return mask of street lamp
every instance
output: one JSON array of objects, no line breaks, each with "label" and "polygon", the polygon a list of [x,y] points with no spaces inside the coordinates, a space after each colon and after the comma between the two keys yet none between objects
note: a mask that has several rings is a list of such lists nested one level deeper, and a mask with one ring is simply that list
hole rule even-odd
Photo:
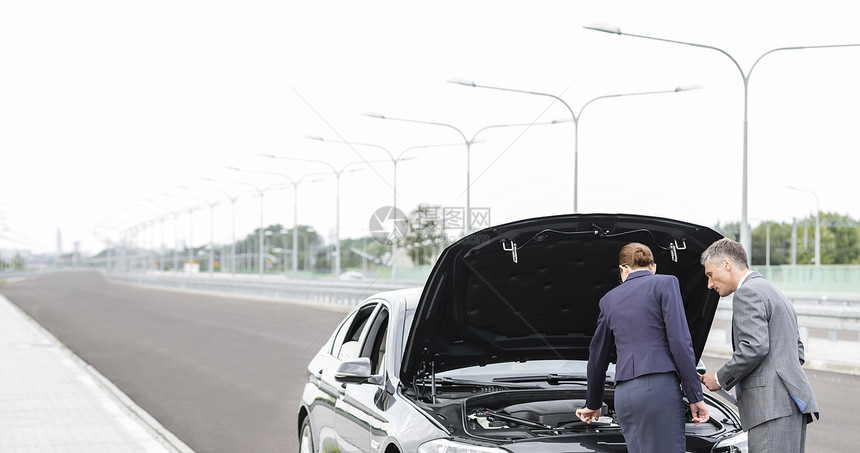
[{"label": "street lamp", "polygon": [[[175,272],[178,267],[179,236],[178,232],[179,228],[179,213],[182,211],[188,212],[189,220],[189,228],[193,223],[192,219],[194,208],[174,200],[160,200],[148,198],[143,201],[159,205],[172,204],[173,206],[172,210],[165,214],[158,214],[161,219],[161,240],[162,254],[164,247],[164,220],[168,214],[173,214],[173,236],[174,240],[173,261],[173,266]],[[132,206],[143,207],[147,206],[140,203],[132,203]],[[162,193],[163,196],[172,197],[172,195],[166,193]],[[182,209],[176,210],[177,206]],[[163,267],[159,263],[159,268]],[[149,212],[154,214],[151,210]]]},{"label": "street lamp", "polygon": [[189,269],[193,268],[194,264],[193,241],[193,206],[187,205],[184,203],[173,200],[174,196],[168,193],[161,193],[161,195],[168,197],[177,204],[186,208],[189,214],[189,242],[188,246],[189,264]]},{"label": "street lamp", "polygon": [[815,198],[816,204],[816,230],[814,248],[814,255],[815,266],[818,267],[821,265],[820,252],[820,241],[821,237],[820,222],[821,212],[819,203],[819,199],[817,195],[814,191],[808,189],[793,187],[795,186],[786,186],[788,189],[793,190],[805,192],[812,194]]},{"label": "street lamp", "polygon": [[[230,200],[232,213],[231,242],[231,273],[232,277],[235,277],[236,269],[236,233],[235,229],[236,219],[236,202],[241,195],[248,192],[242,192],[233,196],[230,193],[214,189],[194,189],[196,190],[212,192],[223,194]],[[202,177],[202,179],[212,182],[217,182],[219,181],[206,177]]]},{"label": "street lamp", "polygon": [[578,126],[582,113],[587,106],[593,102],[601,99],[656,94],[674,93],[679,92],[702,88],[698,85],[680,86],[670,90],[624,93],[605,95],[596,97],[588,101],[580,108],[579,113],[575,113],[571,107],[561,98],[553,94],[523,90],[498,87],[494,86],[480,85],[472,81],[459,79],[451,79],[446,82],[471,87],[483,88],[550,97],[562,103],[569,111],[575,127],[574,156],[574,197],[573,212],[578,213]]},{"label": "street lamp", "polygon": [[[98,228],[113,230],[117,232],[117,246],[111,247],[112,242],[109,235],[106,234],[104,238],[102,238],[106,243],[106,261],[105,270],[110,273],[111,270],[111,254],[115,258],[113,263],[115,270],[119,264],[118,259],[120,258],[116,255],[117,249],[120,245],[120,241],[122,234],[122,228],[118,224],[115,220],[106,219],[96,224],[94,228],[94,235],[101,238],[102,237],[98,233]],[[106,225],[113,222],[116,226]],[[125,225],[123,222],[120,225]]]},{"label": "street lamp", "polygon": [[[217,201],[211,202],[206,199],[193,196],[189,197],[201,200],[206,204],[210,206],[210,231],[209,254],[209,267],[208,271],[211,277],[214,271],[214,208],[218,203]],[[180,185],[179,187],[186,190],[200,190],[188,186]]]},{"label": "street lamp", "polygon": [[[263,243],[264,225],[264,196],[265,192],[274,187],[281,186],[279,185],[273,185],[263,189],[253,184],[242,181],[224,180],[216,180],[209,178],[203,178],[210,181],[211,181],[246,185],[254,189],[260,197],[260,223],[258,241],[259,239],[259,258],[258,260],[259,268],[258,272],[261,278],[263,275],[263,269],[264,265],[263,261],[264,257]],[[226,167],[229,169],[240,172],[247,171],[235,167]]]},{"label": "street lamp", "polygon": [[[336,177],[336,219],[335,242],[336,247],[335,270],[334,274],[337,279],[341,272],[341,252],[339,235],[340,227],[340,175],[349,167],[354,165],[365,164],[364,161],[351,162],[344,165],[338,170],[330,163],[322,160],[295,158],[265,154],[260,154],[260,156],[269,158],[287,160],[309,162],[322,164],[328,166],[331,171]],[[348,172],[358,171],[360,169],[353,169]]]},{"label": "street lamp", "polygon": [[742,177],[742,203],[741,226],[741,243],[748,252],[748,260],[751,260],[751,235],[748,219],[748,103],[749,79],[756,65],[766,56],[772,53],[783,51],[826,48],[857,47],[860,43],[827,45],[782,47],[772,49],[760,55],[746,73],[734,57],[722,49],[713,46],[655,37],[627,33],[623,33],[619,27],[603,24],[591,24],[583,28],[614,34],[647,39],[715,50],[728,57],[738,69],[743,82],[744,96],[743,150]]},{"label": "street lamp", "polygon": [[[174,219],[174,241],[173,264],[174,272],[178,271],[178,218],[180,210],[185,210],[189,212],[190,218],[193,210],[188,207],[187,205],[173,202],[174,206],[178,206],[184,209],[170,211],[169,214],[172,214]],[[157,200],[149,198],[144,201],[159,204],[163,204],[165,200]],[[132,205],[140,207],[145,205],[138,203],[132,203]],[[163,245],[163,219],[162,221],[162,249]],[[191,218],[188,222],[192,222]],[[166,214],[161,218],[166,217]],[[170,204],[170,201],[166,202]]]},{"label": "street lamp", "polygon": [[[393,210],[396,217],[397,209],[397,173],[398,163],[402,161],[411,159],[413,158],[404,158],[403,155],[408,151],[416,149],[449,146],[456,146],[460,145],[459,143],[453,144],[423,145],[412,146],[404,149],[396,157],[386,148],[380,145],[368,143],[328,139],[316,136],[305,136],[309,139],[326,142],[345,144],[352,146],[363,146],[376,148],[385,152],[389,157],[393,165]],[[392,281],[396,281],[398,241],[392,241]],[[338,247],[338,256],[340,256],[340,251]],[[400,220],[395,218],[395,221]]]},{"label": "street lamp", "polygon": [[[292,246],[293,250],[292,263],[292,269],[294,276],[298,271],[298,243],[297,239],[298,231],[297,209],[298,193],[298,186],[303,182],[315,182],[320,180],[303,181],[306,177],[319,175],[321,173],[314,173],[306,174],[296,180],[285,174],[274,172],[242,169],[234,167],[227,167],[231,170],[250,173],[265,174],[273,175],[283,177],[287,179],[293,187],[294,191],[294,215],[293,242]],[[262,247],[262,213],[261,215],[261,231],[260,235],[261,245]]]},{"label": "street lamp", "polygon": [[466,159],[467,163],[466,168],[466,223],[464,231],[467,235],[471,230],[471,216],[470,193],[471,180],[470,173],[470,153],[471,145],[475,143],[477,136],[488,129],[508,127],[529,127],[534,125],[553,124],[559,123],[561,121],[555,121],[544,123],[499,124],[486,126],[478,130],[470,139],[458,128],[450,124],[445,123],[410,119],[390,117],[377,113],[363,113],[363,115],[373,118],[432,125],[448,127],[456,131],[462,138],[466,147],[467,154]]},{"label": "street lamp", "polygon": [[[149,255],[150,250],[154,250],[152,235],[154,234],[154,225],[157,220],[161,220],[162,230],[162,249],[163,247],[163,223],[165,214],[146,209],[152,207],[142,203],[136,202],[131,204],[132,208],[128,208],[136,212],[140,212],[155,216],[153,219],[139,223],[134,229],[141,235],[148,227],[150,232],[150,242],[147,248],[145,236],[140,238],[140,246],[139,261],[146,260],[145,262],[141,262],[141,269],[149,270],[151,266],[151,261]],[[144,200],[150,202],[155,202],[155,200],[149,199]]]}]

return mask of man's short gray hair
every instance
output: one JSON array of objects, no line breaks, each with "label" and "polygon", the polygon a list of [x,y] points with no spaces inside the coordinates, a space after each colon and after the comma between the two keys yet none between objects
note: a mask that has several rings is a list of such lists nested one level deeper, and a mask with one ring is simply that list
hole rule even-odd
[{"label": "man's short gray hair", "polygon": [[700,263],[704,265],[706,261],[713,263],[717,263],[726,257],[742,269],[748,269],[748,262],[746,252],[741,244],[728,238],[723,238],[710,245],[701,255]]}]

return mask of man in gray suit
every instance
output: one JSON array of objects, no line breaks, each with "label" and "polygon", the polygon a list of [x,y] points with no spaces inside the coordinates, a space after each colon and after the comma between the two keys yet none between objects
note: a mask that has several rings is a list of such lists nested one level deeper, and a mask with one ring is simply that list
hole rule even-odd
[{"label": "man in gray suit", "polygon": [[801,367],[804,361],[804,347],[799,337],[796,312],[787,297],[757,272],[751,271],[747,264],[747,256],[740,243],[724,238],[711,245],[702,255],[701,260],[708,278],[708,287],[718,292],[722,298],[734,293],[732,325],[733,354],[730,360],[715,373],[706,373],[700,379],[709,390],[728,389],[737,386],[736,392],[743,429],[749,432],[749,452],[805,452],[806,424],[812,421],[812,415],[818,416],[818,407],[809,381]]}]

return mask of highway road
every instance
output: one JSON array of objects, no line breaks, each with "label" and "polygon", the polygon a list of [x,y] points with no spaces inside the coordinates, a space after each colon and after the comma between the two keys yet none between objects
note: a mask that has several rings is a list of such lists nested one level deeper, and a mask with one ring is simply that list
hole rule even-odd
[{"label": "highway road", "polygon": [[230,297],[226,298],[150,289],[111,283],[97,272],[65,272],[39,276],[34,279],[0,286],[0,291],[113,383],[196,452],[297,452],[296,414],[308,363],[342,317],[341,313],[293,304],[265,302]]},{"label": "highway road", "polygon": [[[132,398],[162,424],[197,452],[297,452],[296,413],[308,363],[345,313],[295,304],[159,290],[112,283],[96,272],[58,272],[0,286],[0,291]],[[860,437],[851,415],[860,404],[860,376],[808,371],[825,418],[809,427],[807,452],[856,452]],[[705,358],[710,369],[719,366],[722,360]]]}]

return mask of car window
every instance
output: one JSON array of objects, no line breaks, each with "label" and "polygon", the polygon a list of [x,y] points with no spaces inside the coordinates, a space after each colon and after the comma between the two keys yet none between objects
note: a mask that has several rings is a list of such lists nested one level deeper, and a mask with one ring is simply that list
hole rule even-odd
[{"label": "car window", "polygon": [[372,370],[374,375],[381,373],[383,369],[382,365],[385,357],[389,315],[387,308],[382,307],[375,318],[370,328],[364,350],[362,352],[362,357],[370,357]]},{"label": "car window", "polygon": [[330,341],[329,348],[329,353],[335,356],[337,356],[344,341],[345,336],[349,329],[349,327],[353,321],[357,312],[351,312],[345,320],[341,322],[341,324],[338,328]]},{"label": "car window", "polygon": [[340,327],[332,343],[331,354],[343,361],[352,359],[358,357],[358,342],[370,316],[373,312],[377,304],[367,304],[351,314],[343,323]]}]

